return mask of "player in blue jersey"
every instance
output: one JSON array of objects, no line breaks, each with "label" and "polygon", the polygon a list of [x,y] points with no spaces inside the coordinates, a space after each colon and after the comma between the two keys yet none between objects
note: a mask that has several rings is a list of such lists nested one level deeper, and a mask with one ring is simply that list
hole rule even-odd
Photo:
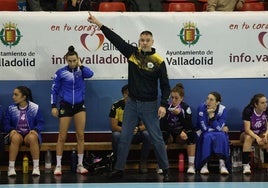
[{"label": "player in blue jersey", "polygon": [[219,163],[219,170],[221,174],[229,174],[228,168],[230,168],[229,149],[229,139],[228,135],[225,130],[226,118],[226,113],[227,111],[225,106],[221,104],[221,95],[217,92],[210,92],[207,97],[206,102],[202,103],[198,108],[197,115],[197,146],[195,162],[197,171],[199,169],[201,174],[208,174],[209,172],[207,167],[207,163],[212,154],[216,155],[220,158]]},{"label": "player in blue jersey", "polygon": [[25,86],[17,86],[13,92],[13,96],[14,104],[10,105],[7,109],[4,116],[4,121],[3,119],[4,124],[5,132],[9,134],[9,140],[10,144],[9,149],[9,161],[8,176],[16,176],[15,166],[15,162],[19,151],[19,147],[23,144],[29,146],[31,154],[33,161],[33,168],[32,175],[39,176],[40,174],[39,164],[40,152],[40,145],[42,141],[41,134],[42,129],[43,131],[44,124],[44,120],[40,110],[39,105],[33,102],[31,90]]},{"label": "player in blue jersey", "polygon": [[[56,149],[56,157],[57,163],[54,172],[55,175],[62,175],[61,166],[61,162],[63,150],[63,146],[66,140],[68,131],[72,118],[74,119],[75,128],[76,130],[77,148],[78,158],[77,173],[84,174],[88,173],[87,169],[84,168],[82,163],[84,155],[84,132],[86,120],[86,108],[84,104],[85,92],[85,86],[84,79],[93,77],[93,71],[87,67],[82,65],[79,59],[78,53],[75,51],[73,46],[70,46],[65,56],[68,65],[56,71],[54,78],[52,87],[51,94],[52,116],[59,118],[59,132]],[[59,98],[59,109],[57,108],[58,100]]]}]

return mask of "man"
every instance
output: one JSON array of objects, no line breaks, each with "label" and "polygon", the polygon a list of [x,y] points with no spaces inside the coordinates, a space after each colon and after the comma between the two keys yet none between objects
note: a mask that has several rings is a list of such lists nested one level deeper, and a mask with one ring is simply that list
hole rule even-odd
[{"label": "man", "polygon": [[[166,67],[162,58],[157,54],[152,46],[154,41],[152,33],[149,31],[143,31],[140,35],[139,44],[139,48],[131,45],[126,42],[118,35],[105,26],[92,15],[89,13],[88,21],[97,25],[104,34],[107,39],[128,59],[128,76],[129,96],[124,111],[124,118],[117,154],[117,159],[114,170],[110,173],[111,177],[122,177],[132,138],[133,130],[140,120],[143,122],[151,137],[151,141],[154,146],[155,155],[158,162],[159,168],[163,169],[163,181],[169,181],[169,164],[166,150],[159,124],[159,119],[165,116],[166,112],[166,108],[170,91],[170,87]],[[160,107],[158,107],[157,97],[158,99],[158,81],[160,81],[161,97]]]},{"label": "man", "polygon": [[[124,85],[121,90],[123,97],[123,98],[115,102],[112,106],[109,114],[112,132],[112,142],[113,152],[115,157],[115,161],[117,158],[117,153],[118,145],[121,134],[122,128],[123,114],[125,106],[125,103],[128,97],[128,85]],[[137,144],[142,143],[141,155],[140,159],[139,170],[140,173],[146,173],[148,172],[147,165],[147,159],[149,155],[151,143],[149,134],[145,127],[143,123],[140,122],[134,129],[133,132],[133,137],[132,142],[133,144]]]},{"label": "man", "polygon": [[245,0],[208,0],[207,12],[208,11],[228,11],[241,10],[244,4]]}]

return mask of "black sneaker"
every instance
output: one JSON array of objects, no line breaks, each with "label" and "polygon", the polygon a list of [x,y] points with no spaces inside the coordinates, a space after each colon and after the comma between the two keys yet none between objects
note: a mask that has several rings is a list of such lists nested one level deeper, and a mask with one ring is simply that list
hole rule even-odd
[{"label": "black sneaker", "polygon": [[123,177],[123,171],[122,170],[118,170],[114,169],[109,175],[109,177],[112,177],[110,178],[115,177]]},{"label": "black sneaker", "polygon": [[143,174],[148,173],[147,163],[145,161],[141,161],[139,165],[139,173]]},{"label": "black sneaker", "polygon": [[170,181],[169,176],[169,171],[170,170],[167,169],[163,170],[163,181],[166,182]]}]

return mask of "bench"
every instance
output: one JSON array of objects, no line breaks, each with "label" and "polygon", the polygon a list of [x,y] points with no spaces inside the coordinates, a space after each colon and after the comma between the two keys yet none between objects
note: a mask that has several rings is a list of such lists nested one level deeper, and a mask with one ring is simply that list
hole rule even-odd
[{"label": "bench", "polygon": [[[94,151],[107,151],[112,150],[112,143],[110,142],[85,142],[84,147],[85,150]],[[52,151],[56,151],[56,143],[54,142],[43,142],[41,146],[40,151],[45,151],[49,150]],[[182,145],[174,143],[168,145],[167,150],[173,150],[186,149],[187,145]],[[66,142],[64,145],[64,151],[70,151],[74,148],[76,148],[77,144],[76,142]],[[230,144],[235,147],[239,147],[242,146],[242,142],[241,144],[240,140],[230,140]],[[130,150],[140,150],[141,148],[141,144],[132,144],[130,148]],[[20,151],[30,151],[28,147],[24,145],[20,147]],[[5,151],[7,151],[9,150],[9,146],[7,145],[5,145]]]},{"label": "bench", "polygon": [[[111,144],[112,137],[111,132],[102,132],[98,133],[94,132],[87,132],[89,133],[85,133],[85,150],[94,151],[111,151],[112,149],[112,142]],[[48,149],[52,151],[56,151],[57,133],[42,133],[43,142],[41,146],[40,151],[47,151]],[[68,137],[65,143],[64,147],[64,151],[70,151],[77,146],[75,133],[68,133]],[[241,147],[242,143],[237,139],[240,135],[240,132],[230,132],[229,136],[230,140],[230,144],[235,147]],[[186,149],[187,145],[175,144],[169,144],[167,149],[169,150],[173,150]],[[138,150],[142,149],[140,144],[134,145],[132,143],[130,150]],[[25,146],[21,146],[19,151],[29,151],[29,148]],[[9,148],[6,144],[5,148],[5,152],[9,150]]]},{"label": "bench", "polygon": [[[107,151],[112,150],[112,143],[110,142],[85,142],[84,147],[85,150],[94,151]],[[56,151],[56,144],[55,142],[51,143],[49,142],[47,143],[42,143],[40,150],[41,151],[45,151],[49,150],[52,151]],[[64,151],[70,151],[74,148],[76,148],[77,144],[76,142],[66,142],[64,145]],[[186,149],[186,145],[173,144],[169,144],[167,149],[170,150],[182,149]],[[141,144],[132,144],[130,148],[130,150],[140,150],[141,148]],[[20,151],[30,151],[28,146],[23,145],[20,147]],[[7,145],[5,145],[5,151],[7,151],[9,150],[9,146]]]},{"label": "bench", "polygon": [[[111,142],[85,142],[84,146],[85,148],[85,150],[112,150]],[[49,150],[52,151],[56,151],[56,143],[54,142],[50,142],[46,143],[42,143],[40,149],[40,151],[45,151]],[[76,148],[77,144],[76,142],[68,142],[64,144],[64,151],[70,151],[74,148]],[[28,146],[23,145],[20,147],[20,151],[30,151]],[[5,151],[7,151],[9,150],[9,146],[7,145],[5,145]]]}]

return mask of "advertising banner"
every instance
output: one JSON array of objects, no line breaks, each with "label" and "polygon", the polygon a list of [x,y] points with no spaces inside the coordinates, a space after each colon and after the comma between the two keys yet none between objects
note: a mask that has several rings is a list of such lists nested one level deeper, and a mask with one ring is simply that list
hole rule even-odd
[{"label": "advertising banner", "polygon": [[[265,78],[268,74],[267,64],[268,60],[268,12],[197,12],[193,13],[187,12],[106,12],[92,12],[100,21],[118,34],[129,44],[138,46],[139,34],[145,30],[150,30],[154,37],[154,46],[156,50],[165,61],[170,79],[237,78]],[[67,52],[69,46],[73,45],[78,53],[82,64],[89,67],[95,72],[94,80],[127,79],[127,60],[105,37],[96,25],[87,22],[88,12],[0,12],[0,80],[50,80],[58,68],[67,65],[64,56]]]}]

